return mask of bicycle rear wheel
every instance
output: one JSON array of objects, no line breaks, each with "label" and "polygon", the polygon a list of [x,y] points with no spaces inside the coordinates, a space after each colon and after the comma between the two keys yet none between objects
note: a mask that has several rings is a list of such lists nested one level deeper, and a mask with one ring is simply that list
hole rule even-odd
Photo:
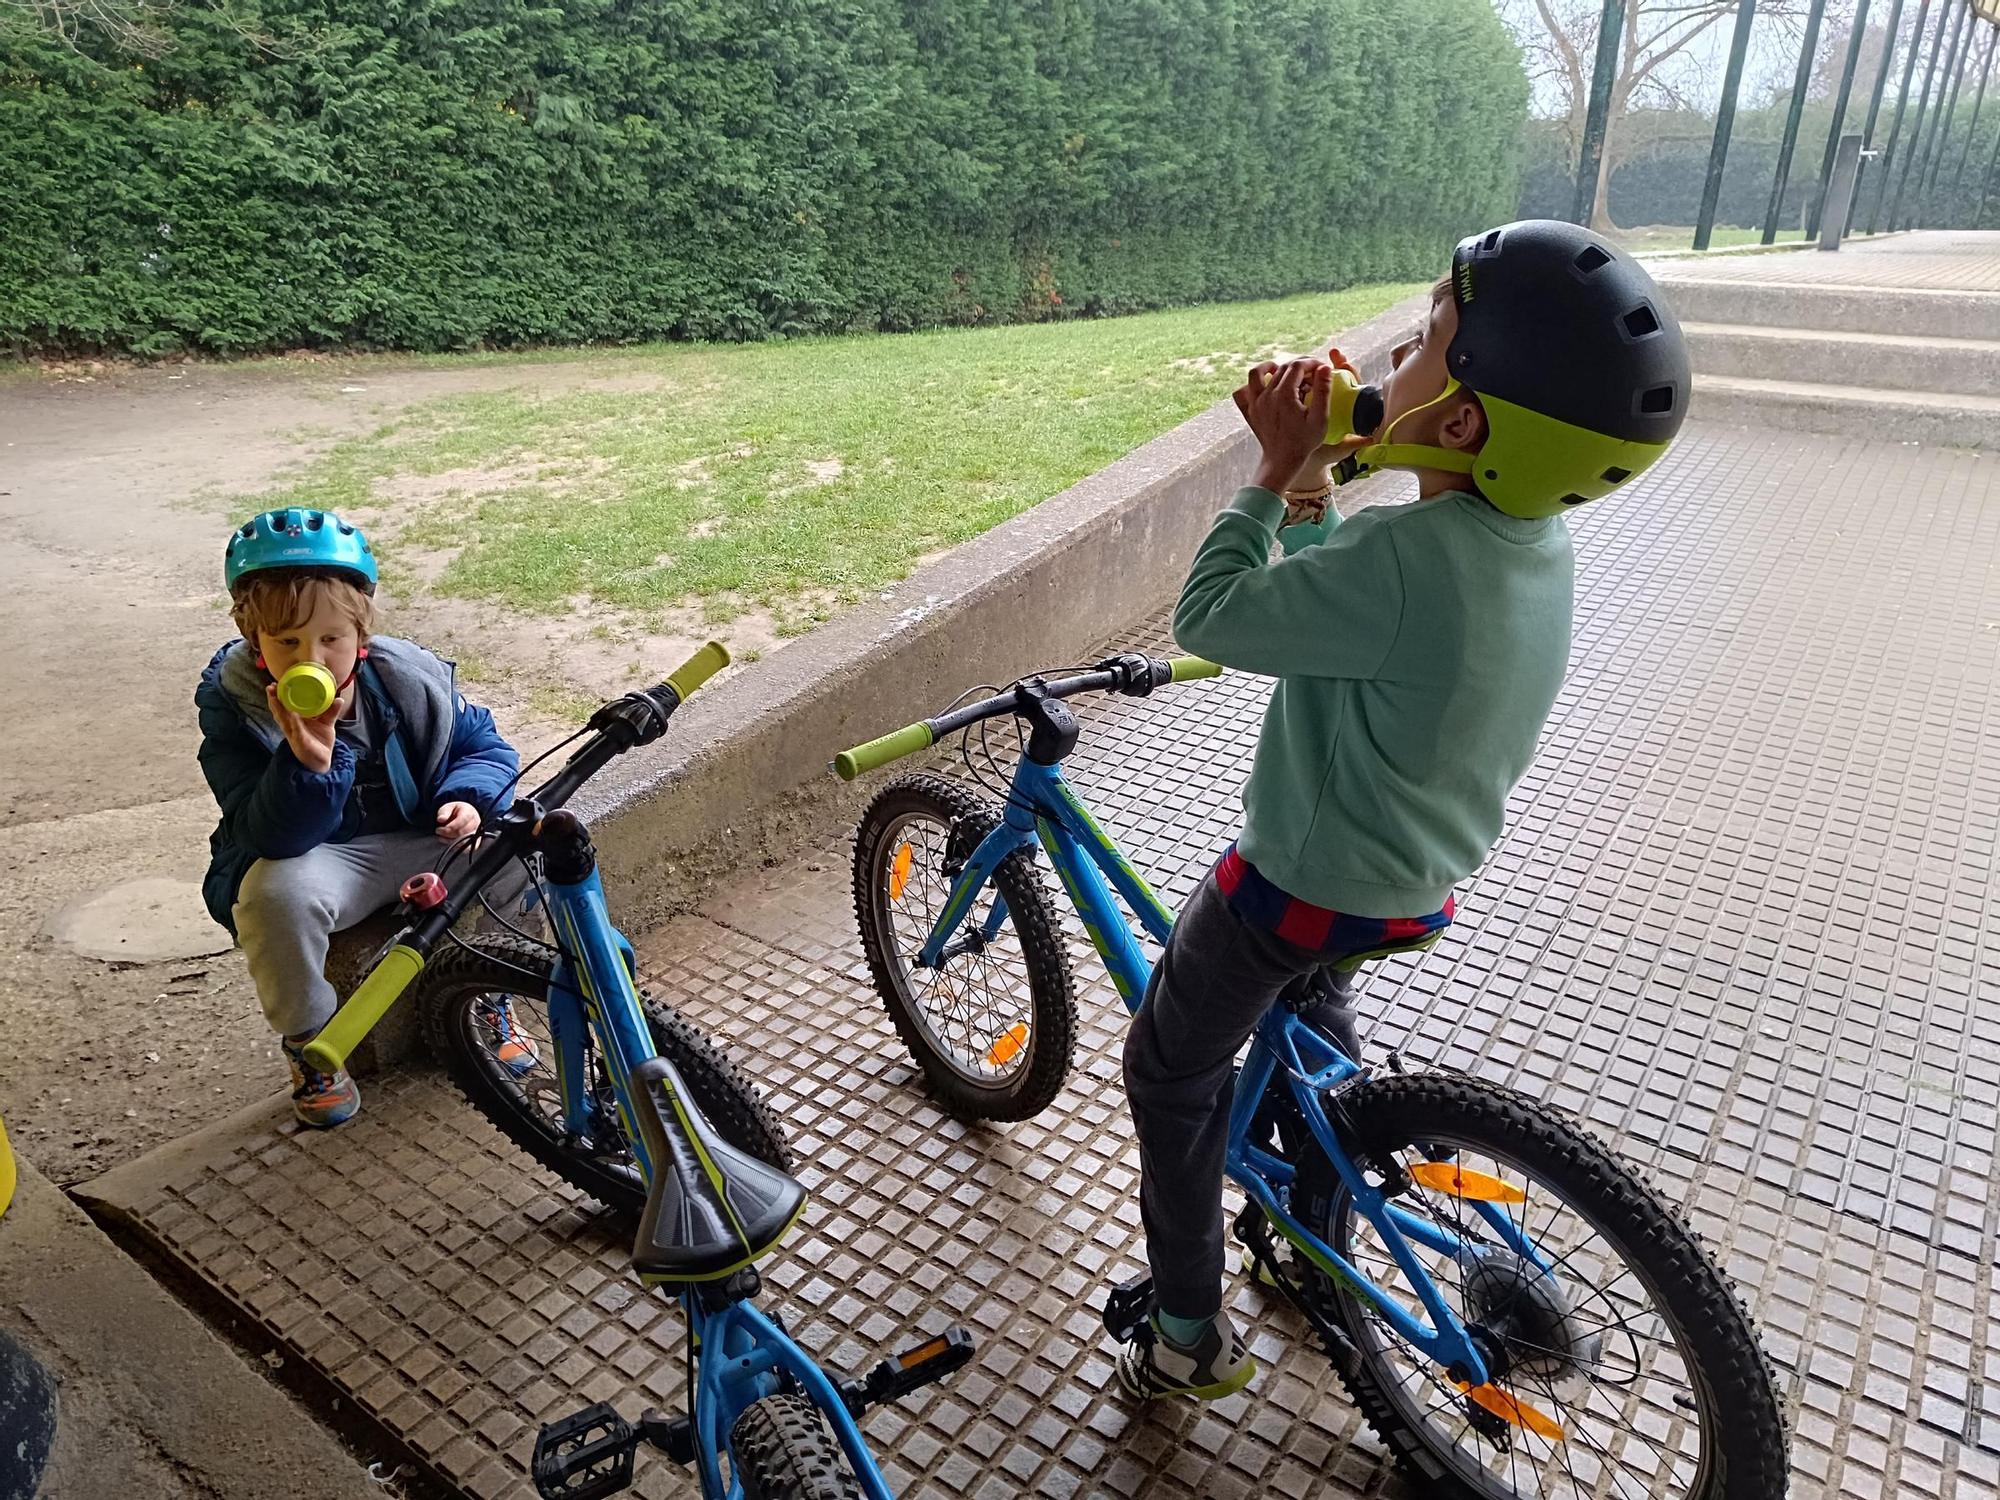
[{"label": "bicycle rear wheel", "polygon": [[[1002,861],[962,922],[941,965],[930,969],[915,962],[949,898],[958,871],[998,820],[990,808],[951,780],[922,773],[898,778],[872,800],[858,828],[853,867],[854,902],[866,959],[886,1010],[934,1093],[952,1112],[965,1118],[1004,1121],[1027,1119],[1047,1108],[1066,1083],[1073,1060],[1076,1022],[1072,979],[1051,900],[1025,848]],[[996,898],[1005,902],[1006,916],[990,939],[983,932]]]},{"label": "bicycle rear wheel", "polygon": [[828,1432],[815,1405],[797,1394],[766,1397],[746,1408],[731,1430],[731,1447],[736,1476],[747,1500],[859,1500],[861,1492],[841,1449]]},{"label": "bicycle rear wheel", "polygon": [[[1301,1265],[1310,1294],[1359,1349],[1359,1368],[1344,1377],[1358,1407],[1392,1451],[1440,1500],[1639,1500],[1769,1500],[1786,1492],[1786,1433],[1772,1369],[1734,1289],[1689,1226],[1627,1166],[1586,1133],[1531,1099],[1470,1077],[1440,1073],[1374,1077],[1341,1094],[1343,1111],[1375,1163],[1393,1162],[1413,1180],[1396,1204],[1456,1236],[1466,1247],[1454,1256],[1411,1242],[1420,1263],[1470,1332],[1492,1372],[1488,1384],[1470,1392],[1405,1342],[1369,1302],[1342,1283]],[[1362,1214],[1326,1156],[1315,1148],[1302,1154],[1293,1207],[1302,1222],[1424,1323],[1429,1317],[1374,1224]],[[1554,1268],[1550,1275],[1508,1247],[1475,1205],[1481,1200],[1504,1209]]]},{"label": "bicycle rear wheel", "polygon": [[[585,1037],[586,1087],[594,1103],[591,1128],[580,1141],[567,1136],[548,1010],[554,955],[539,944],[508,935],[482,935],[466,947],[453,946],[433,959],[422,977],[420,1001],[427,1040],[468,1100],[505,1135],[565,1180],[621,1215],[636,1217],[645,1205],[646,1187],[617,1116],[615,1095],[593,1037]],[[782,1127],[751,1083],[716,1043],[663,1002],[643,998],[642,1002],[656,1050],[674,1063],[695,1103],[727,1141],[772,1165],[788,1171],[792,1163]],[[525,1044],[535,1060],[526,1067],[517,1049],[509,1062],[500,1055]]]}]

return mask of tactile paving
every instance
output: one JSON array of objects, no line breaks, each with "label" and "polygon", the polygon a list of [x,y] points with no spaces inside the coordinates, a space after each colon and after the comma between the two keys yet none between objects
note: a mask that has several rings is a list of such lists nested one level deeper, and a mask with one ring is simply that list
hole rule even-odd
[{"label": "tactile paving", "polygon": [[[1740,1283],[1777,1361],[1794,1424],[1795,1497],[2000,1497],[2000,1291],[1994,1276],[2000,897],[1993,837],[2000,814],[2000,465],[1972,454],[1705,427],[1627,496],[1576,517],[1579,585],[1573,669],[1500,847],[1462,894],[1459,922],[1431,955],[1381,966],[1364,983],[1370,1047],[1472,1070],[1574,1109],[1681,1201]],[[866,979],[848,900],[848,849],[837,841],[780,869],[756,872],[641,942],[642,961],[671,1001],[728,1043],[788,1122],[815,1205],[767,1270],[771,1300],[828,1367],[847,1372],[953,1320],[980,1336],[978,1361],[954,1381],[870,1418],[865,1429],[900,1493],[916,1496],[1411,1496],[1289,1314],[1247,1286],[1232,1295],[1266,1370],[1251,1392],[1213,1405],[1134,1406],[1118,1393],[1096,1311],[1102,1286],[1137,1272],[1136,1159],[1117,1073],[1125,1013],[1073,932],[1084,1026],[1074,1082],[1041,1119],[1000,1129],[960,1125],[927,1100]],[[148,1187],[127,1209],[154,1243],[273,1331],[471,1496],[521,1496],[534,1427],[591,1399],[675,1407],[682,1377],[678,1316],[624,1275],[625,1241],[593,1208],[516,1154],[433,1074],[373,1086],[359,1121],[327,1136],[275,1125]],[[1234,677],[1090,706],[1071,778],[1170,903],[1182,899],[1227,839],[1265,694],[1256,679]],[[692,1495],[688,1478],[661,1457],[642,1464],[641,1495]],[[1161,646],[1160,619],[1118,643]]]}]

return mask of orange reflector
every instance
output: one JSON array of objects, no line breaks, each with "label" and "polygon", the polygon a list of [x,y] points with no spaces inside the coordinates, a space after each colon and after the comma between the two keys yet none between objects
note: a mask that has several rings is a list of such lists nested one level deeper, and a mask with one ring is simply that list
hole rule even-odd
[{"label": "orange reflector", "polygon": [[940,1337],[896,1357],[900,1369],[908,1370],[948,1352],[950,1345],[946,1337]]},{"label": "orange reflector", "polygon": [[893,860],[888,883],[889,896],[892,901],[899,900],[906,888],[912,871],[913,859],[912,847],[904,842],[898,849]]},{"label": "orange reflector", "polygon": [[1490,1383],[1474,1388],[1454,1380],[1453,1385],[1481,1407],[1512,1425],[1528,1430],[1552,1442],[1563,1440],[1567,1435],[1559,1424],[1532,1406]]},{"label": "orange reflector", "polygon": [[1411,1167],[1408,1174],[1418,1185],[1465,1199],[1507,1204],[1523,1204],[1527,1201],[1525,1193],[1493,1175],[1463,1168],[1452,1162],[1424,1162]]},{"label": "orange reflector", "polygon": [[1029,1036],[1029,1025],[1025,1022],[1019,1022],[998,1037],[991,1046],[985,1058],[989,1066],[1002,1067],[1017,1056],[1026,1044]]}]

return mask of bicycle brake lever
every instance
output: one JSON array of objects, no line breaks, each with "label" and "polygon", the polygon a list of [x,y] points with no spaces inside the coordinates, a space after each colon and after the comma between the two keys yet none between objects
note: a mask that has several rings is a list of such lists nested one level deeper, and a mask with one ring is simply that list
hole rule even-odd
[{"label": "bicycle brake lever", "polygon": [[1147,696],[1160,684],[1155,681],[1152,659],[1141,653],[1132,652],[1107,658],[1096,664],[1094,670],[1113,672],[1120,678],[1115,690],[1123,695],[1137,697]]}]

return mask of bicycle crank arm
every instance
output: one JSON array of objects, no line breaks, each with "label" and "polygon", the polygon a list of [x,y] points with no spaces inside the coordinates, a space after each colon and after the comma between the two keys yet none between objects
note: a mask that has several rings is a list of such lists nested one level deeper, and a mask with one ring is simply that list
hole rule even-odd
[{"label": "bicycle crank arm", "polygon": [[953,1326],[941,1335],[878,1364],[863,1380],[850,1380],[839,1385],[839,1393],[851,1414],[858,1419],[871,1407],[899,1399],[964,1367],[972,1358],[976,1345],[972,1333],[962,1326]]},{"label": "bicycle crank arm", "polygon": [[1360,1351],[1350,1336],[1319,1311],[1314,1302],[1279,1262],[1276,1249],[1270,1235],[1268,1222],[1261,1210],[1253,1204],[1242,1211],[1234,1226],[1237,1237],[1249,1250],[1256,1265],[1325,1342],[1329,1356],[1344,1376],[1351,1377],[1360,1369]]}]

